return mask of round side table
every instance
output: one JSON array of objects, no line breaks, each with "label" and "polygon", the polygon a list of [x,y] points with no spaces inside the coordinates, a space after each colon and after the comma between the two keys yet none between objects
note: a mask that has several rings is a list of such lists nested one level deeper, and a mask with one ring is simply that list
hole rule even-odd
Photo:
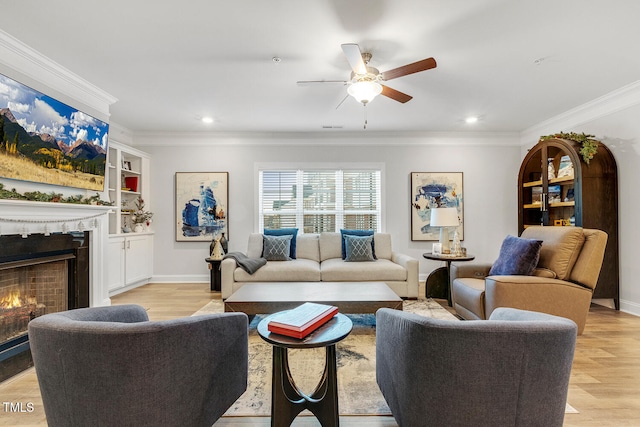
[{"label": "round side table", "polygon": [[[451,263],[454,261],[470,261],[475,259],[475,256],[471,255],[463,256],[450,255],[446,254],[434,254],[430,252],[423,254],[423,257],[427,259],[446,262],[446,267],[441,267],[431,272],[426,282],[434,285],[440,287],[445,290],[448,303],[449,306],[452,306],[451,292],[450,273]],[[425,296],[429,298],[428,289],[425,289]]]},{"label": "round side table", "polygon": [[[302,339],[298,339],[270,332],[268,326],[270,318],[278,313],[265,318],[258,324],[257,331],[261,338],[273,345],[271,425],[276,427],[283,426],[290,426],[292,422],[301,411],[307,409],[313,413],[323,426],[339,426],[337,385],[336,343],[347,337],[351,331],[353,326],[351,320],[343,314],[339,313],[321,327]],[[314,392],[309,396],[303,393],[295,383],[289,369],[287,348],[315,348],[326,347],[326,357],[325,368],[321,379]]]}]

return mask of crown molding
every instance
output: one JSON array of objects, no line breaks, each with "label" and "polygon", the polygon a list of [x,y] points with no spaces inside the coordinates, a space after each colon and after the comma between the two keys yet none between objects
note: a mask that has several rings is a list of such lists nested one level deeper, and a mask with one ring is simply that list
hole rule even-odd
[{"label": "crown molding", "polygon": [[537,141],[540,136],[554,132],[564,131],[568,132],[573,128],[634,106],[640,104],[640,80],[639,80],[602,96],[528,128],[521,132],[521,144],[529,144],[533,140]]},{"label": "crown molding", "polygon": [[328,133],[320,132],[207,132],[177,133],[155,132],[135,132],[133,136],[133,146],[165,146],[172,147],[176,145],[178,140],[181,146],[264,145],[311,145],[315,143],[321,143],[325,146],[387,146],[426,145],[480,145],[519,146],[520,133],[514,132],[497,133],[481,132],[332,132]]},{"label": "crown molding", "polygon": [[74,99],[109,117],[109,106],[117,101],[115,97],[94,85],[45,56],[2,30],[0,30],[0,63],[9,68]]}]

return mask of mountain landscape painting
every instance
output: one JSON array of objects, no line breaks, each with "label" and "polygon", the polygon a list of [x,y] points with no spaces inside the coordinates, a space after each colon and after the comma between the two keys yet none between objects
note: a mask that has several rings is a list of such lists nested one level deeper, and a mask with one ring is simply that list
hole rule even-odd
[{"label": "mountain landscape painting", "polygon": [[22,84],[0,73],[0,177],[35,182],[100,191],[104,191],[104,184],[108,137],[108,124]]}]

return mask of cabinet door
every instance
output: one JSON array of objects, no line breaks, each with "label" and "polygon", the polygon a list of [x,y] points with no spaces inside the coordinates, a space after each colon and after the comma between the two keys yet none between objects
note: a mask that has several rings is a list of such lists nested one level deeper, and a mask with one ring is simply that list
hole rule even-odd
[{"label": "cabinet door", "polygon": [[151,278],[152,264],[152,236],[149,235],[133,236],[126,237],[126,276],[125,281],[127,285],[143,280]]},{"label": "cabinet door", "polygon": [[124,279],[125,263],[125,237],[117,237],[115,238],[109,238],[107,246],[107,254],[106,258],[107,268],[107,286],[109,291],[115,290],[124,287],[125,283]]}]

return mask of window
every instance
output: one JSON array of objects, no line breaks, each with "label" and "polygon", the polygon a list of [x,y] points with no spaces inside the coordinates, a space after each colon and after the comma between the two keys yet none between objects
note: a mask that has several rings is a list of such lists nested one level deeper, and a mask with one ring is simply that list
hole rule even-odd
[{"label": "window", "polygon": [[381,172],[377,170],[260,170],[259,175],[259,227],[270,229],[296,227],[305,233],[319,233],[325,231],[338,231],[343,228],[352,229],[371,229],[381,232]]}]

